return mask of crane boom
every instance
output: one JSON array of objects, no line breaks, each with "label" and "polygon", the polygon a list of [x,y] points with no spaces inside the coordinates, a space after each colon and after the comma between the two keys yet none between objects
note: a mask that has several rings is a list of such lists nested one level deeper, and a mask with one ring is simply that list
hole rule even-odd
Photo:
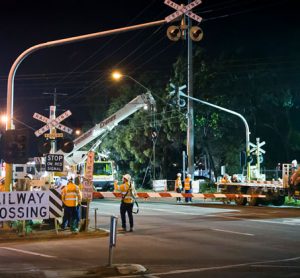
[{"label": "crane boom", "polygon": [[[77,159],[76,158],[76,153],[83,153],[79,150],[94,140],[100,137],[100,140],[123,120],[125,119],[145,106],[151,106],[151,107],[155,105],[155,101],[153,97],[150,92],[145,93],[136,97],[119,110],[112,115],[97,124],[92,128],[87,131],[73,141],[74,145],[72,152],[65,154],[64,152],[65,160],[69,165],[76,164]],[[56,153],[62,153],[61,150]]]}]

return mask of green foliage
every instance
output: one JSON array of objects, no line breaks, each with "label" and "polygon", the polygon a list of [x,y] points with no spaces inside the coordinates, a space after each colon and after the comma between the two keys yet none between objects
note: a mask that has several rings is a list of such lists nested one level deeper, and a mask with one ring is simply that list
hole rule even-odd
[{"label": "green foliage", "polygon": [[[266,57],[264,53],[255,60],[242,48],[210,57],[207,52],[199,47],[195,47],[193,60],[194,74],[194,97],[237,112],[245,117],[249,125],[251,133],[250,141],[255,143],[257,137],[266,142],[266,154],[263,167],[274,168],[278,162],[286,163],[300,155],[300,122],[297,116],[299,112],[299,90],[297,86],[298,79],[294,75],[288,76],[283,74],[282,65],[274,63],[274,57]],[[140,111],[124,121],[106,138],[101,147],[111,151],[111,158],[115,160],[119,166],[121,174],[129,171],[136,179],[140,185],[144,179],[149,183],[150,179],[149,168],[153,174],[153,166],[156,170],[156,178],[172,179],[178,171],[182,170],[182,151],[186,150],[187,106],[178,108],[176,95],[170,98],[169,92],[174,89],[169,88],[168,80],[177,86],[187,84],[186,68],[187,64],[185,57],[179,57],[173,67],[173,73],[166,79],[151,75],[136,77],[142,84],[151,89],[157,102],[157,109],[155,114],[156,126],[153,121],[154,115],[148,112]],[[241,119],[231,114],[194,102],[195,136],[195,161],[202,161],[204,156],[207,160],[207,164],[218,176],[220,167],[226,164],[228,173],[240,173],[240,152],[245,150],[245,126]],[[134,84],[120,85],[116,88],[116,98],[112,100],[107,115],[112,114],[141,92],[141,87]],[[155,144],[155,163],[153,159],[153,141],[151,135],[154,128],[158,134]]]}]

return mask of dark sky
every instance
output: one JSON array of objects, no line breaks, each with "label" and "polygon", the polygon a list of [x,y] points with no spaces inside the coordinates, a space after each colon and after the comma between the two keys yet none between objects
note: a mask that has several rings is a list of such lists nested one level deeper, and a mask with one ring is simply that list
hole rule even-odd
[{"label": "dark sky", "polygon": [[[15,118],[35,129],[41,128],[42,124],[32,118],[33,111],[48,116],[49,111],[44,110],[52,104],[53,97],[42,94],[55,92],[67,94],[67,96],[57,96],[61,109],[69,109],[73,112],[71,123],[73,128],[93,119],[86,116],[88,108],[107,109],[107,96],[113,88],[109,86],[108,74],[114,68],[119,68],[137,79],[140,74],[156,73],[162,76],[168,76],[176,56],[186,50],[186,42],[173,43],[166,38],[167,25],[162,26],[67,45],[44,49],[32,54],[22,62],[16,73],[14,104]],[[0,111],[6,108],[7,78],[9,70],[15,59],[27,48],[40,43],[80,35],[160,20],[174,11],[160,0],[96,1],[87,0],[81,1],[48,0],[40,1],[23,1],[11,0],[1,2],[0,15]],[[294,0],[203,0],[203,3],[192,11],[204,18],[201,27],[204,32],[204,39],[201,43],[212,56],[226,49],[234,49],[238,46],[248,48],[253,57],[259,52],[275,58],[288,56],[290,49],[299,47],[299,17]],[[103,94],[103,103],[87,103],[83,97]],[[187,4],[188,0],[174,0],[174,2]]]}]

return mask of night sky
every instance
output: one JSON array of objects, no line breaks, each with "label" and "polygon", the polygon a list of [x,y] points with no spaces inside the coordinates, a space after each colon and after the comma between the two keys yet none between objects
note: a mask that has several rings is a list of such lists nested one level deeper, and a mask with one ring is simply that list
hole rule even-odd
[{"label": "night sky", "polygon": [[[74,127],[91,124],[92,120],[87,109],[108,109],[107,97],[115,87],[109,85],[109,74],[112,69],[118,68],[138,79],[139,74],[156,73],[162,76],[168,76],[171,72],[171,67],[177,56],[186,50],[187,44],[183,42],[172,43],[166,36],[167,24],[143,30],[50,48],[33,53],[22,62],[16,73],[14,105],[15,118],[36,131],[43,124],[31,118],[35,111],[48,117],[47,109],[53,102],[53,97],[43,93],[53,93],[55,89],[60,94],[67,94],[67,96],[58,96],[59,114],[64,110],[69,109],[74,113],[68,124]],[[115,1],[63,1],[50,0],[40,1],[11,1],[2,1],[0,11],[0,112],[6,109],[7,78],[9,70],[15,59],[25,50],[31,46],[49,41],[159,20],[172,13],[173,9],[165,5],[163,0]],[[299,48],[299,17],[295,1],[289,0],[203,0],[203,3],[192,11],[204,18],[201,27],[204,32],[204,40],[200,43],[212,56],[226,49],[234,49],[238,46],[248,49],[250,59],[256,57],[256,53],[262,53],[275,59],[287,56],[291,48],[295,49]],[[103,103],[94,103],[92,108],[84,101],[85,97],[103,93]],[[174,2],[187,4],[187,0],[174,0]]]}]

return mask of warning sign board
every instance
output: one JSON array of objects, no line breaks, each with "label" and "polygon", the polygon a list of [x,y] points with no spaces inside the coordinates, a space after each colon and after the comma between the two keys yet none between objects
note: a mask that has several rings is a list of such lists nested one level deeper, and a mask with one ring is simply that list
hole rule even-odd
[{"label": "warning sign board", "polygon": [[95,153],[91,151],[89,151],[87,155],[86,165],[85,172],[85,179],[92,180],[93,178],[94,159]]},{"label": "warning sign board", "polygon": [[85,180],[83,181],[82,196],[83,200],[92,200],[93,198],[93,193],[94,191],[93,186],[93,182],[90,180]]},{"label": "warning sign board", "polygon": [[41,219],[49,219],[49,191],[14,191],[12,192],[0,192],[0,221],[13,220],[18,220]]},{"label": "warning sign board", "polygon": [[47,154],[46,157],[46,171],[53,172],[63,172],[64,164],[64,155],[58,154]]}]

